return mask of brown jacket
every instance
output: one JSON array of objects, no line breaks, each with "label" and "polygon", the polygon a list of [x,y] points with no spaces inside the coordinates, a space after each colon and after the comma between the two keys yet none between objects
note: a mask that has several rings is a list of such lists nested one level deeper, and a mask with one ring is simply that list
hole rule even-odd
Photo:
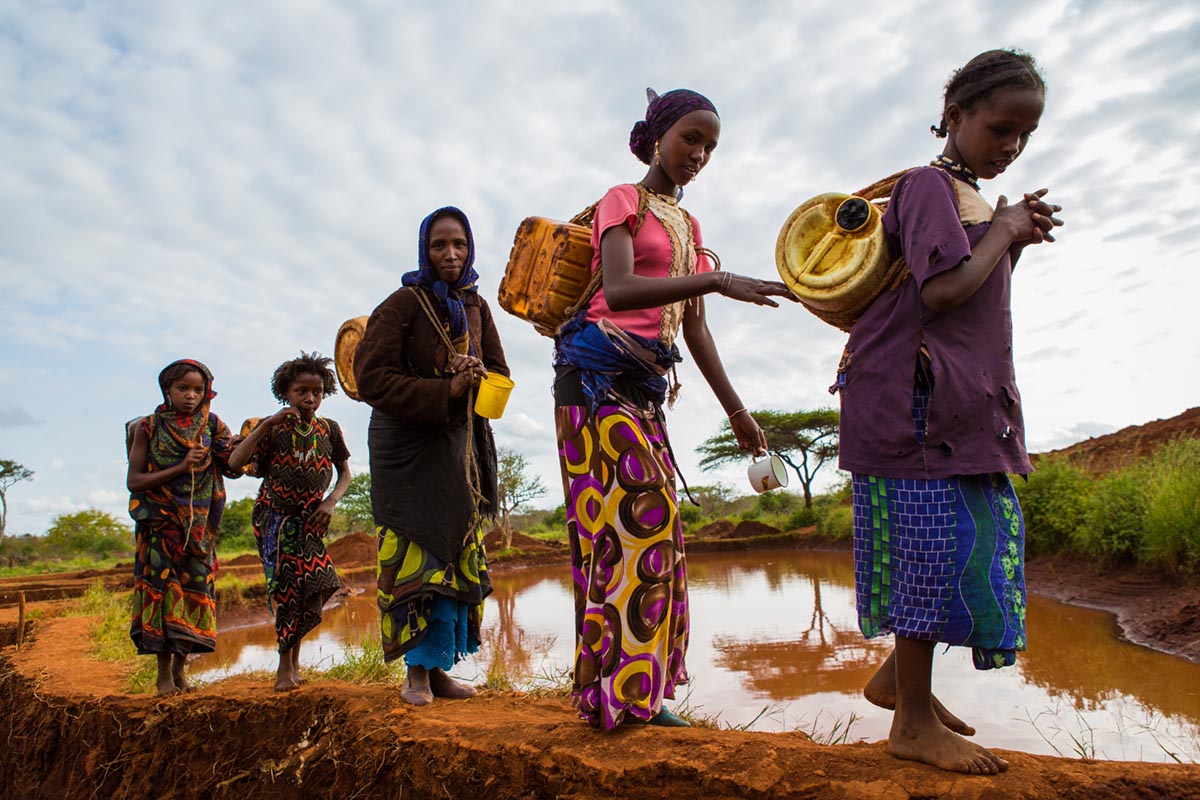
[{"label": "brown jacket", "polygon": [[[447,360],[446,348],[414,294],[422,289],[405,287],[396,291],[377,307],[371,315],[363,338],[356,351],[354,371],[361,399],[377,410],[404,421],[447,424],[465,419],[465,398],[450,398],[450,376],[442,377]],[[473,348],[488,370],[510,376],[503,349],[489,306],[477,293],[468,293],[463,298]]]}]

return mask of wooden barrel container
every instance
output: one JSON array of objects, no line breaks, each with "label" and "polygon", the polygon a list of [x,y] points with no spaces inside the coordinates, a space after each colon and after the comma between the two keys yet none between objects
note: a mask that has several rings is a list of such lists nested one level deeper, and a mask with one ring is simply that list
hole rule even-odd
[{"label": "wooden barrel container", "polygon": [[[246,437],[258,426],[262,419],[257,417],[252,417],[243,421],[239,431],[240,437]],[[254,468],[253,462],[249,462],[242,467],[242,472],[247,475],[254,477],[260,477]]]},{"label": "wooden barrel container", "polygon": [[369,317],[365,316],[360,316],[345,321],[338,330],[335,342],[334,355],[336,374],[343,391],[350,399],[359,400],[354,372],[354,362],[356,350],[364,335]]},{"label": "wooden barrel container", "polygon": [[902,282],[908,273],[903,260],[890,258],[879,206],[858,196],[833,193],[826,193],[809,199],[791,214],[779,233],[776,246],[777,269],[783,281],[810,311],[825,321],[847,331],[877,297]]},{"label": "wooden barrel container", "polygon": [[553,336],[566,319],[567,312],[580,302],[590,282],[593,253],[590,228],[578,224],[561,222],[539,217],[531,217],[524,220],[517,230],[507,266],[499,288],[498,299],[500,306],[513,315],[530,322],[544,335]]}]

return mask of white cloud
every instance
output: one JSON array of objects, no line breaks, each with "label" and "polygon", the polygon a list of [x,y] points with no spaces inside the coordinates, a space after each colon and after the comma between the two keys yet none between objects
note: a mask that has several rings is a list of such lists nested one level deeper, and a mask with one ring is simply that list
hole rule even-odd
[{"label": "white cloud", "polygon": [[[594,2],[347,6],[316,0],[305,4],[164,3],[130,8],[62,3],[0,10],[0,170],[0,376],[8,396],[0,414],[4,453],[38,471],[13,514],[32,530],[89,497],[119,512],[123,481],[121,423],[158,402],[154,377],[161,365],[184,354],[203,359],[217,375],[217,411],[233,425],[275,407],[266,385],[273,367],[302,348],[327,351],[342,320],[369,312],[413,265],[417,223],[432,208],[450,202],[467,210],[476,232],[483,294],[493,299],[516,226],[528,214],[567,217],[599,197],[609,185],[641,177],[624,144],[648,84],[662,91],[685,84],[709,94],[721,110],[724,134],[715,159],[685,200],[729,270],[772,276],[775,233],[792,208],[814,193],[858,188],[899,167],[922,162],[941,146],[928,134],[949,71],[983,47],[1019,44],[1041,58],[1050,88],[1045,119],[1021,163],[985,191],[991,196],[1045,184],[1066,208],[1061,242],[1028,254],[1015,280],[1016,354],[1031,446],[1076,434],[1079,420],[1104,419],[1119,427],[1177,413],[1197,401],[1198,320],[1183,304],[1196,295],[1197,203],[1190,188],[1200,183],[1199,11],[1193,6],[1164,2],[936,3],[911,0],[874,10],[869,24],[834,5],[692,3],[686,15],[669,5]],[[843,337],[799,309],[759,310],[712,298],[709,318],[731,376],[748,405],[824,406]],[[548,486],[556,486],[548,341],[495,308],[518,388],[496,438],[527,452]],[[692,449],[714,431],[724,415],[689,364],[685,398],[670,416],[673,445],[691,482],[741,484],[745,476],[699,474]],[[335,396],[324,411],[344,424],[357,469],[366,466],[366,408]],[[253,493],[253,480],[230,483],[231,498]],[[45,425],[5,425],[16,410]]]}]

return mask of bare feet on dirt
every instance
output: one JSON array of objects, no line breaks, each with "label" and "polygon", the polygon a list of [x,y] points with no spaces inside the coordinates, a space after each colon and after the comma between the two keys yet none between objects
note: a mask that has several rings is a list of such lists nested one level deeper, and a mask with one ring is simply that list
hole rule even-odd
[{"label": "bare feet on dirt", "polygon": [[992,775],[1008,770],[1008,762],[986,749],[961,737],[947,728],[931,715],[925,723],[906,725],[894,719],[886,748],[893,757],[922,762],[948,771],[980,775]]},{"label": "bare feet on dirt", "polygon": [[307,680],[302,677],[299,661],[300,642],[297,642],[297,644],[291,648],[291,659],[293,680],[296,686],[302,686],[307,684]]},{"label": "bare feet on dirt", "polygon": [[428,705],[433,702],[434,696],[430,686],[430,674],[425,668],[417,666],[409,666],[407,674],[401,690],[401,698],[409,704],[420,706]]},{"label": "bare feet on dirt", "polygon": [[156,657],[157,667],[156,692],[157,696],[168,696],[176,694],[183,690],[176,683],[174,677],[174,656],[169,653],[157,653]]},{"label": "bare feet on dirt", "polygon": [[284,692],[294,690],[302,684],[299,680],[298,671],[295,670],[293,659],[291,653],[294,651],[288,651],[280,654],[277,672],[277,679],[274,686],[275,692]]},{"label": "bare feet on dirt", "polygon": [[[896,706],[896,678],[894,660],[894,650],[869,681],[863,691],[864,698],[878,707],[894,711]],[[962,720],[945,708],[935,696],[931,696],[933,708],[939,721],[948,729],[964,736],[975,735],[976,729]]]},{"label": "bare feet on dirt", "polygon": [[185,675],[186,655],[178,654],[173,654],[171,658],[171,676],[173,684],[179,692],[189,693],[194,691],[195,687],[190,684]]},{"label": "bare feet on dirt", "polygon": [[159,696],[169,696],[177,694],[184,690],[176,686],[172,677],[168,673],[165,677],[160,675],[156,682],[156,694]]},{"label": "bare feet on dirt", "polygon": [[428,682],[433,696],[450,699],[466,699],[476,696],[477,692],[476,688],[452,678],[442,669],[438,668],[429,672]]}]

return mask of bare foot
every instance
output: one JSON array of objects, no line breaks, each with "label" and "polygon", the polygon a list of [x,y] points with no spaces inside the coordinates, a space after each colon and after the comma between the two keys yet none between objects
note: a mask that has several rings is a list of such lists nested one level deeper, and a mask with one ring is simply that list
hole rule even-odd
[{"label": "bare foot", "polygon": [[302,677],[299,660],[300,644],[302,643],[298,641],[291,649],[291,659],[293,680],[298,687],[306,684],[307,680]]},{"label": "bare foot", "polygon": [[424,667],[410,666],[401,690],[401,696],[407,703],[418,706],[428,705],[433,702],[434,696],[430,684],[430,674]]},{"label": "bare foot", "polygon": [[274,690],[277,692],[284,692],[296,689],[299,685],[291,676],[277,675],[277,679],[274,685]]},{"label": "bare foot", "polygon": [[451,699],[466,699],[476,696],[477,692],[476,688],[454,679],[441,668],[432,670],[429,674],[429,683],[433,696]]},{"label": "bare foot", "polygon": [[169,696],[177,694],[183,691],[174,682],[172,677],[169,673],[165,676],[160,675],[156,682],[156,692],[158,696]]},{"label": "bare foot", "polygon": [[[864,698],[878,707],[894,711],[896,706],[896,682],[893,652],[872,677],[863,691]],[[973,736],[976,731],[974,727],[968,724],[946,709],[935,696],[931,696],[933,709],[939,721],[948,729],[964,736]]]},{"label": "bare foot", "polygon": [[930,716],[927,724],[905,725],[894,719],[887,746],[888,753],[898,758],[923,762],[948,771],[980,775],[993,775],[1007,770],[1008,762],[986,749],[959,736]]},{"label": "bare foot", "polygon": [[293,664],[291,656],[289,652],[280,653],[279,664],[277,670],[277,679],[274,686],[275,692],[283,692],[296,689],[300,685],[293,670]]}]

